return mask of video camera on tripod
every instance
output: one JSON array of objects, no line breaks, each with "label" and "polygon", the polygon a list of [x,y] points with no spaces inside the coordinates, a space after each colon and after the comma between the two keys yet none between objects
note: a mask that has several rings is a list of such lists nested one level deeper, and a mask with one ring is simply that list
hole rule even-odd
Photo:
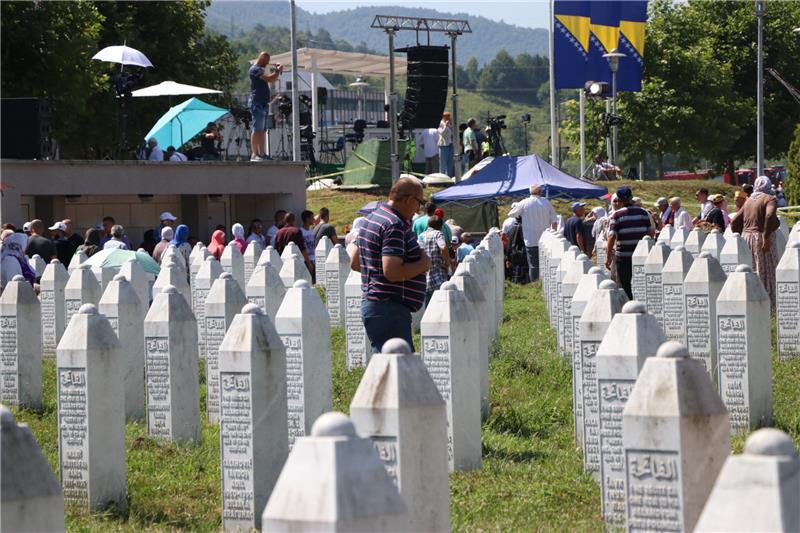
[{"label": "video camera on tripod", "polygon": [[115,75],[112,82],[114,89],[118,97],[131,97],[134,89],[139,86],[143,79],[143,74],[129,71],[122,71]]},{"label": "video camera on tripod", "polygon": [[235,105],[230,110],[230,112],[237,124],[243,123],[246,129],[250,129],[250,124],[252,120],[251,112],[247,109],[241,106]]},{"label": "video camera on tripod", "polygon": [[506,115],[500,115],[493,117],[487,113],[487,118],[486,122],[488,131],[488,140],[490,147],[490,155],[497,156],[501,156],[506,153],[504,142],[502,136],[502,130],[508,128],[505,123]]},{"label": "video camera on tripod", "polygon": [[610,113],[601,113],[601,121],[604,127],[607,136],[611,128],[615,126],[620,126],[624,124],[624,117]]}]

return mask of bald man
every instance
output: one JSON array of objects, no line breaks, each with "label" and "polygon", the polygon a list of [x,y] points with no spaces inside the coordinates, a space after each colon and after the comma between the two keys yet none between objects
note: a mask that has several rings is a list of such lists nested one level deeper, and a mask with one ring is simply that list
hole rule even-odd
[{"label": "bald man", "polygon": [[252,118],[251,149],[251,161],[260,161],[265,158],[266,150],[266,120],[270,98],[269,84],[276,80],[283,71],[282,65],[277,65],[275,72],[267,73],[270,57],[266,51],[260,53],[258,57],[250,68],[248,74],[250,79],[251,87],[249,102]]},{"label": "bald man", "polygon": [[403,338],[414,349],[411,327],[411,313],[418,311],[424,303],[426,290],[426,274],[431,262],[419,245],[410,223],[411,218],[425,203],[422,186],[415,178],[400,178],[390,190],[388,203],[381,205],[369,215],[357,238],[357,249],[351,258],[351,267],[362,273],[362,295],[361,316],[374,353],[379,353],[384,343],[391,338]]}]

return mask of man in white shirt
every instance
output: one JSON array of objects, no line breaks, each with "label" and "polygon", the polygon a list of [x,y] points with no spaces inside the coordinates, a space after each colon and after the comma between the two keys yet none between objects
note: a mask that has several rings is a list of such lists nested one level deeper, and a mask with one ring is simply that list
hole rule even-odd
[{"label": "man in white shirt", "polygon": [[529,278],[532,283],[539,279],[539,269],[538,242],[542,234],[548,227],[555,228],[558,219],[554,209],[547,199],[541,197],[542,189],[540,185],[531,185],[529,197],[519,202],[509,213],[509,217],[522,217],[522,223],[523,237],[526,248],[529,270]]},{"label": "man in white shirt", "polygon": [[177,162],[181,162],[188,161],[187,156],[182,153],[178,152],[173,146],[168,146],[166,154],[169,161]]},{"label": "man in white shirt", "polygon": [[684,227],[689,230],[691,230],[693,221],[689,213],[681,207],[681,199],[678,197],[672,197],[670,200],[670,208],[675,215],[668,218],[672,218],[674,229],[679,229]]},{"label": "man in white shirt", "polygon": [[164,161],[164,154],[162,150],[158,146],[157,140],[153,136],[148,140],[148,144],[151,150],[148,160],[153,161]]},{"label": "man in white shirt", "polygon": [[[713,205],[709,199],[709,192],[707,188],[703,187],[696,191],[695,196],[698,201],[700,205],[700,212],[698,216],[694,218],[692,222],[695,224],[705,219],[709,212],[713,209]],[[688,228],[691,229],[691,226]]]},{"label": "man in white shirt", "polygon": [[[501,231],[503,235],[508,235],[512,228],[518,224],[516,217],[508,216],[504,221],[502,225]],[[511,210],[513,210],[517,207],[518,203],[514,202],[511,206]]]}]

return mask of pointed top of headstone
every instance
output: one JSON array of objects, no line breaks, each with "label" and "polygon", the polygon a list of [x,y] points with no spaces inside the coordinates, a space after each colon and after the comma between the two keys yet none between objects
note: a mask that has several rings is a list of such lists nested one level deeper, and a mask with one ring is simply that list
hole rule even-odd
[{"label": "pointed top of headstone", "polygon": [[697,256],[700,258],[708,258],[713,257],[711,253],[708,251],[703,251]]},{"label": "pointed top of headstone", "polygon": [[790,437],[782,431],[774,428],[762,428],[751,434],[747,439],[745,444],[744,453],[752,455],[781,456],[792,456],[797,455],[798,451]]},{"label": "pointed top of headstone", "polygon": [[463,262],[468,263],[473,263],[477,261],[477,260],[474,256],[470,255],[468,255],[464,260]]},{"label": "pointed top of headstone", "polygon": [[411,349],[409,345],[405,340],[398,338],[392,338],[385,342],[383,345],[381,353],[386,354],[399,354],[406,355],[411,354]]},{"label": "pointed top of headstone", "polygon": [[752,273],[752,268],[748,265],[744,264],[740,264],[735,268],[735,272],[748,272]]},{"label": "pointed top of headstone", "polygon": [[674,341],[667,341],[661,345],[658,349],[656,356],[662,358],[689,358],[690,356],[687,348],[681,343]]},{"label": "pointed top of headstone", "polygon": [[252,303],[247,303],[249,304],[244,305],[241,311],[242,314],[264,314],[263,310],[256,304]]},{"label": "pointed top of headstone", "polygon": [[114,275],[113,279],[111,280],[120,282],[121,281],[127,281],[127,279],[123,274],[119,274]]},{"label": "pointed top of headstone", "polygon": [[293,288],[297,288],[306,289],[310,288],[310,285],[308,281],[304,279],[299,279],[301,280],[296,280],[293,285]]},{"label": "pointed top of headstone", "polygon": [[55,263],[61,264],[60,260],[56,258],[55,258],[50,261],[51,264],[57,264]]},{"label": "pointed top of headstone", "polygon": [[355,427],[350,419],[345,415],[339,412],[329,412],[323,414],[317,418],[312,427],[311,436],[318,437],[333,437],[346,436],[351,437],[356,435]]},{"label": "pointed top of headstone", "polygon": [[216,258],[212,255],[210,255],[205,258],[205,261],[216,261]]},{"label": "pointed top of headstone", "polygon": [[454,283],[450,282],[443,282],[439,288],[439,290],[448,291],[453,291],[457,290],[457,287]]},{"label": "pointed top of headstone", "polygon": [[87,270],[91,270],[91,266],[87,264],[83,263],[77,267],[78,269]]},{"label": "pointed top of headstone", "polygon": [[646,313],[646,307],[645,303],[635,300],[631,300],[623,305],[621,313],[630,314],[642,314]]},{"label": "pointed top of headstone", "polygon": [[167,294],[178,294],[178,291],[176,287],[172,285],[168,285],[160,292]]},{"label": "pointed top of headstone", "polygon": [[231,273],[229,272],[224,272],[220,274],[218,279],[232,279],[233,277]]},{"label": "pointed top of headstone", "polygon": [[788,246],[791,248],[800,248],[800,241],[794,241]]},{"label": "pointed top of headstone", "polygon": [[617,287],[616,283],[612,280],[608,279],[601,281],[598,287],[599,289],[603,289],[607,290],[612,289],[616,289]]},{"label": "pointed top of headstone", "polygon": [[602,267],[598,266],[594,266],[589,269],[588,273],[596,275],[597,274],[604,274],[604,270]]},{"label": "pointed top of headstone", "polygon": [[12,277],[12,281],[25,281],[25,277],[20,274],[17,274]]},{"label": "pointed top of headstone", "polygon": [[86,303],[81,306],[78,311],[78,314],[82,314],[97,315],[98,311],[97,306],[91,303]]},{"label": "pointed top of headstone", "polygon": [[581,253],[576,258],[577,261],[585,261],[589,260],[589,257],[585,255],[587,254]]},{"label": "pointed top of headstone", "polygon": [[719,229],[715,228],[709,233],[715,234],[719,234],[720,233]]}]

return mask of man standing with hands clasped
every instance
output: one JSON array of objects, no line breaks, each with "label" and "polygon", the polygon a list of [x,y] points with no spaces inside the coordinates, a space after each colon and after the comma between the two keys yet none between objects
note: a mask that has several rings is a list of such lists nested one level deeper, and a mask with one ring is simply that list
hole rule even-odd
[{"label": "man standing with hands clasped", "polygon": [[403,338],[414,350],[411,327],[411,314],[422,308],[426,293],[426,273],[431,265],[428,256],[419,246],[417,238],[411,228],[410,219],[425,203],[421,183],[413,178],[400,178],[390,190],[388,203],[381,205],[368,216],[357,237],[357,249],[351,258],[350,267],[361,272],[362,284],[362,299],[361,316],[374,353],[379,353],[384,343],[392,338]]},{"label": "man standing with hands clasped", "polygon": [[270,91],[268,83],[275,81],[283,71],[283,66],[279,64],[274,72],[268,74],[265,68],[269,65],[270,55],[265,51],[260,53],[254,64],[250,66],[248,74],[250,79],[251,87],[249,102],[252,118],[251,149],[251,161],[262,161],[266,156],[266,120],[270,98]]},{"label": "man standing with hands clasped", "polygon": [[610,218],[607,234],[607,254],[605,268],[611,271],[612,260],[616,262],[616,268],[618,285],[624,289],[629,299],[633,299],[631,287],[632,269],[632,255],[639,241],[646,235],[653,237],[655,233],[650,216],[644,209],[632,204],[632,190],[628,187],[622,187],[617,190],[616,195],[622,207],[614,211]]}]

